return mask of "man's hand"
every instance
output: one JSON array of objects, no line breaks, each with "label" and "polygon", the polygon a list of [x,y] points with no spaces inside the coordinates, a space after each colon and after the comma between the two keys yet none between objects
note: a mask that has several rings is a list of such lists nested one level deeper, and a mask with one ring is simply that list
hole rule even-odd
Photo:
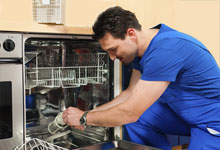
[{"label": "man's hand", "polygon": [[84,130],[84,128],[80,123],[80,119],[84,112],[77,108],[73,107],[68,107],[63,113],[63,117],[62,115],[64,123],[66,123],[68,125],[80,130]]}]

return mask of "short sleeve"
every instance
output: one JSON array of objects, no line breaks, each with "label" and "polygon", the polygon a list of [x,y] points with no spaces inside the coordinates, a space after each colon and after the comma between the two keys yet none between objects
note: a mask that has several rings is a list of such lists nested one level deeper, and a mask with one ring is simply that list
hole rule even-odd
[{"label": "short sleeve", "polygon": [[144,59],[143,60],[145,61],[141,62],[141,63],[143,70],[143,72],[141,78],[142,80],[155,81],[168,81],[175,82],[176,80],[176,78],[179,72],[183,66],[183,59],[181,59],[179,55],[174,51],[169,49],[159,48],[161,49],[157,49],[153,50],[151,54]]}]

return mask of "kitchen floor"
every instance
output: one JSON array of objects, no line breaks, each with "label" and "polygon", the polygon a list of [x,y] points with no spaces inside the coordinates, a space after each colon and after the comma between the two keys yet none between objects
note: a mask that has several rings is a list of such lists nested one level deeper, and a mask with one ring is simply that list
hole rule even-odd
[{"label": "kitchen floor", "polygon": [[187,150],[188,144],[183,144],[185,145],[180,145],[172,147],[172,150]]}]

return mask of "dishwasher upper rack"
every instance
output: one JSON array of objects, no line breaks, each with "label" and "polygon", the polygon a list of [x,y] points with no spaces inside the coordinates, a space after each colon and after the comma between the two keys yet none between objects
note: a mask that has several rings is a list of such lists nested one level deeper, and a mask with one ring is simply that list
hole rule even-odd
[{"label": "dishwasher upper rack", "polygon": [[[25,85],[26,89],[30,89],[36,87],[40,87],[55,88],[53,87],[72,88],[79,87],[82,85],[87,85],[88,83],[95,84],[102,84],[107,80],[105,74],[108,73],[108,69],[106,69],[106,65],[105,61],[107,54],[105,53],[98,53],[82,54],[75,56],[77,55],[69,55],[65,56],[66,60],[65,61],[65,68],[64,66],[54,67],[52,67],[57,65],[56,64],[52,66],[50,67],[40,67],[38,66],[42,66],[42,60],[38,59],[38,54],[40,53],[33,53],[31,59],[35,58],[36,63],[35,61],[34,67],[26,67],[25,69],[26,83],[25,81],[26,87]],[[27,56],[25,59],[27,65],[27,63],[31,60]],[[26,56],[30,55],[30,53],[27,53]]]},{"label": "dishwasher upper rack", "polygon": [[28,141],[22,145],[21,146],[17,146],[14,150],[69,150],[56,145],[50,143],[36,138],[34,138],[32,139],[29,141]]}]

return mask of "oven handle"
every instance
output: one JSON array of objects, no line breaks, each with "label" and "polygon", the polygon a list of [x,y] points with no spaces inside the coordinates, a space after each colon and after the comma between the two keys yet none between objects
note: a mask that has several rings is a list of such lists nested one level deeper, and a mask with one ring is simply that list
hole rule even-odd
[{"label": "oven handle", "polygon": [[0,64],[22,64],[23,63],[23,59],[21,58],[0,58]]}]

